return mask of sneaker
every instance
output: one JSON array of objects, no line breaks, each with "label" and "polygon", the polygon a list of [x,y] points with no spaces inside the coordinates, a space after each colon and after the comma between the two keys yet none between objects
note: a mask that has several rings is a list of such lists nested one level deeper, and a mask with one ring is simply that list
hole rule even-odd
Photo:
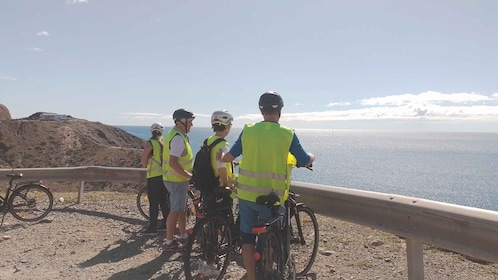
[{"label": "sneaker", "polygon": [[157,231],[166,231],[166,223],[163,219],[163,222],[157,227]]},{"label": "sneaker", "polygon": [[141,233],[143,236],[156,235],[157,233],[156,229],[154,229],[149,227]]},{"label": "sneaker", "polygon": [[182,251],[183,249],[183,244],[180,243],[175,240],[173,240],[171,244],[168,245],[166,242],[163,246],[163,251],[168,252],[175,252]]},{"label": "sneaker", "polygon": [[203,269],[203,273],[202,274],[206,277],[217,277],[220,273],[220,271],[213,265],[205,265]]},{"label": "sneaker", "polygon": [[188,238],[188,237],[186,238],[179,238],[178,237],[177,242],[183,245],[184,247],[187,242]]}]

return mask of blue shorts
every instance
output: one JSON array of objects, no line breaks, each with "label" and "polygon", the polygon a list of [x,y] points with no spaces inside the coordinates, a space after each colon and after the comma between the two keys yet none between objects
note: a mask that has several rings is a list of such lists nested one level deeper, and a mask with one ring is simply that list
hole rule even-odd
[{"label": "blue shorts", "polygon": [[187,203],[187,199],[188,181],[186,182],[176,182],[164,181],[164,184],[170,194],[170,210],[173,211],[185,211]]},{"label": "blue shorts", "polygon": [[264,205],[260,205],[254,202],[249,201],[241,199],[239,199],[239,205],[240,225],[241,235],[243,244],[250,244],[254,243],[254,235],[252,232],[252,226],[258,222],[268,220],[271,216],[271,209]]}]

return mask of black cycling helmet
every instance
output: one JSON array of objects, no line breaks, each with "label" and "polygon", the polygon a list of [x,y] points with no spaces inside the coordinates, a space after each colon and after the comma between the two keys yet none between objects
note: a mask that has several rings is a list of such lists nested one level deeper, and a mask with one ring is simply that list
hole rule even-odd
[{"label": "black cycling helmet", "polygon": [[283,101],[283,100],[280,95],[277,92],[269,91],[261,95],[259,101],[259,107],[260,109],[267,108],[280,109],[284,106]]},{"label": "black cycling helmet", "polygon": [[177,109],[173,114],[173,120],[176,122],[181,120],[182,119],[194,119],[195,117],[193,113],[184,109]]}]

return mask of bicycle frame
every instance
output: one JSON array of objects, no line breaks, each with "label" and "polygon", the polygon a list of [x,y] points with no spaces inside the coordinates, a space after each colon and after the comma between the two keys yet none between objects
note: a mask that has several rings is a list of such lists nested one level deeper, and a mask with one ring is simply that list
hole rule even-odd
[{"label": "bicycle frame", "polygon": [[15,185],[14,186],[13,181],[17,179],[22,178],[22,174],[9,174],[8,177],[10,177],[9,184],[8,188],[7,188],[5,196],[1,196],[0,194],[1,203],[0,208],[4,210],[4,216],[8,211],[8,201],[11,195],[15,189],[17,185]]}]

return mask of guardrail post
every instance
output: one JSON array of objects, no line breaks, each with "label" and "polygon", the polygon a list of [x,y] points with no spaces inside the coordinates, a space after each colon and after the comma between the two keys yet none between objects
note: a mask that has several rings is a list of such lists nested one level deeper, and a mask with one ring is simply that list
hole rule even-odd
[{"label": "guardrail post", "polygon": [[409,280],[424,280],[424,274],[423,251],[423,243],[419,240],[411,238],[406,238],[407,251],[407,255],[408,277]]},{"label": "guardrail post", "polygon": [[83,196],[85,181],[81,181],[80,188],[79,190],[77,203],[79,204],[81,201],[83,197]]}]

